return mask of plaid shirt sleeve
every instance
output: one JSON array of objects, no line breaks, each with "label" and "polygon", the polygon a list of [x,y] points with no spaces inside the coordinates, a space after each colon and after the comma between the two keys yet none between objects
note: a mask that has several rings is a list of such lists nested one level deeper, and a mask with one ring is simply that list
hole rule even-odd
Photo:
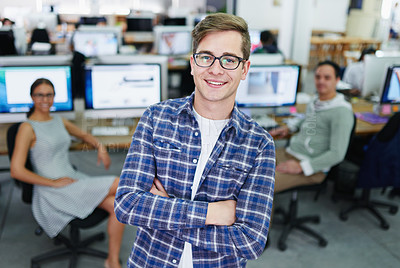
[{"label": "plaid shirt sleeve", "polygon": [[175,198],[167,198],[153,195],[150,191],[153,182],[156,175],[156,165],[154,157],[152,140],[153,124],[150,110],[147,110],[142,117],[137,127],[129,150],[127,155],[121,176],[115,200],[115,210],[118,220],[123,223],[152,229],[163,230],[177,230],[181,228],[200,228],[204,226],[206,217],[208,204],[207,202],[193,201]]}]

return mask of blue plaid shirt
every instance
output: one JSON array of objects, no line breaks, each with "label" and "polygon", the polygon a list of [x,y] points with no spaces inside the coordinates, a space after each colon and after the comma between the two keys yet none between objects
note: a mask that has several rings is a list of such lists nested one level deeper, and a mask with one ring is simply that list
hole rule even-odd
[{"label": "blue plaid shirt", "polygon": [[[194,93],[190,97],[166,101],[152,106],[146,110],[137,126],[122,172],[115,200],[115,210],[117,218],[123,223],[138,226],[137,234],[128,263],[128,267],[178,267],[185,241],[192,244],[193,260],[194,267],[245,267],[248,259],[255,259],[262,254],[267,238],[270,216],[272,207],[275,171],[275,148],[271,136],[253,121],[239,111],[235,104],[231,118],[222,131],[203,172],[195,198],[191,202],[191,189],[199,156],[201,151],[201,134],[192,109]],[[208,203],[223,200],[236,200],[236,222],[231,226],[221,226],[205,225]],[[149,192],[155,176],[161,181],[170,198],[153,195]]]}]

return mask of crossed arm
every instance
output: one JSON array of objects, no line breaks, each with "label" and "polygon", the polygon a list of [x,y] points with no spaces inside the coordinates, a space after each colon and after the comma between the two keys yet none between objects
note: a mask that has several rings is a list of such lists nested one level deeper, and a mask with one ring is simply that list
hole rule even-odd
[{"label": "crossed arm", "polygon": [[[236,218],[236,200],[226,200],[222,201],[208,203],[207,215],[206,218],[205,225],[214,225],[225,226],[223,225],[230,226],[235,222]],[[150,190],[150,193],[160,196],[169,198],[169,196],[162,184],[157,178],[155,178]]]}]

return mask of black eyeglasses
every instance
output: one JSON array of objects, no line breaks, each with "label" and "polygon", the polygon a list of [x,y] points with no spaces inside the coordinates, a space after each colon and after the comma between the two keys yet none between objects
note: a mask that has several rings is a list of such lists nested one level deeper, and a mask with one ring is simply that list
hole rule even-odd
[{"label": "black eyeglasses", "polygon": [[44,99],[45,97],[49,99],[54,98],[55,94],[51,93],[47,94],[36,93],[38,94],[33,94],[33,97],[40,99]]},{"label": "black eyeglasses", "polygon": [[196,53],[192,55],[197,66],[202,67],[208,67],[212,66],[216,59],[218,59],[221,67],[227,70],[233,70],[237,69],[241,62],[246,61],[245,59],[236,56],[230,55],[224,55],[220,57],[217,57],[211,54],[207,53]]}]

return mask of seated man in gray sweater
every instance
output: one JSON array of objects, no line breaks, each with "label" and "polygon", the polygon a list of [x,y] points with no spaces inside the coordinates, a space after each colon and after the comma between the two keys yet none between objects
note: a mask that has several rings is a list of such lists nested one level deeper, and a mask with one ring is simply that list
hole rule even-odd
[{"label": "seated man in gray sweater", "polygon": [[305,116],[303,119],[288,123],[288,125],[276,129],[269,132],[273,137],[285,137],[291,132],[298,132],[290,138],[290,145],[286,148],[279,148],[276,152],[276,158],[277,162],[275,180],[275,193],[277,193],[301,185],[314,184],[322,182],[325,178],[325,174],[330,168],[344,159],[348,146],[351,132],[354,122],[354,118],[351,104],[347,102],[342,94],[336,92],[336,85],[339,80],[339,67],[336,63],[329,61],[319,62],[315,71],[315,83],[318,95],[308,104]]}]

